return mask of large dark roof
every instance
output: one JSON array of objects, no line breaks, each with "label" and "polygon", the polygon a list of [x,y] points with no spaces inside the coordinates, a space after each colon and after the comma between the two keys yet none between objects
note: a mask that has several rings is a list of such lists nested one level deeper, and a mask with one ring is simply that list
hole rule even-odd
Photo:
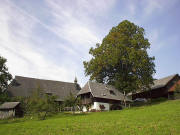
[{"label": "large dark roof", "polygon": [[[87,82],[83,88],[79,91],[78,95],[85,94],[85,93],[89,93],[89,92],[91,93],[93,97],[100,98],[110,99],[114,100],[118,100],[123,101],[124,99],[124,95],[112,86],[111,85],[107,85],[100,83],[93,82],[89,81],[90,82]],[[126,97],[126,101],[131,101],[131,100]]]},{"label": "large dark roof", "polygon": [[7,102],[3,103],[1,106],[0,104],[0,108],[1,110],[6,109],[11,109],[15,108],[19,103],[20,105],[20,102]]},{"label": "large dark roof", "polygon": [[164,78],[160,79],[154,81],[154,85],[151,86],[151,89],[155,89],[164,87],[176,76],[178,76],[178,74],[173,74],[175,75],[168,76]]},{"label": "large dark roof", "polygon": [[37,87],[39,87],[46,93],[52,93],[50,94],[58,96],[58,101],[62,101],[71,93],[75,95],[80,91],[78,90],[77,89],[77,85],[74,83],[65,82],[57,81],[47,80],[32,78],[25,77],[19,76],[15,76],[15,78],[9,86],[7,90],[10,96],[22,96],[26,97],[30,96]]}]

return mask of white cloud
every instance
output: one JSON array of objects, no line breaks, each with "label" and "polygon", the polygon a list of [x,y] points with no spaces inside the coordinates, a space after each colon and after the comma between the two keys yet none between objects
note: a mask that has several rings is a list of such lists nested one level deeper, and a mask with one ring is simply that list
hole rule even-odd
[{"label": "white cloud", "polygon": [[[45,53],[46,48],[37,46],[34,41],[41,43],[44,36],[38,35],[42,39],[40,39],[34,35],[34,31],[40,26],[46,31],[59,38],[58,40],[64,39],[67,43],[61,43],[55,44],[55,49],[59,49],[65,53],[65,52],[77,57],[77,59],[85,60],[88,56],[88,51],[89,47],[94,46],[96,42],[100,42],[100,38],[96,32],[98,29],[96,26],[94,19],[89,16],[100,16],[110,9],[113,5],[115,1],[93,1],[89,2],[80,0],[75,2],[75,5],[71,3],[71,8],[68,4],[64,5],[58,1],[47,1],[48,7],[48,12],[53,19],[51,24],[47,24],[35,16],[14,4],[13,2],[9,1],[5,1],[1,3],[0,8],[0,27],[1,31],[0,36],[0,45],[1,55],[8,59],[7,66],[9,67],[9,71],[14,75],[18,75],[41,78],[48,79],[67,81],[73,81],[75,74],[79,76],[81,85],[86,81],[81,79],[85,77],[82,75],[84,70],[83,69],[82,64],[72,61],[76,58],[71,58],[72,60],[68,61],[70,58],[63,58],[64,56],[60,53],[58,57],[62,57],[61,61],[53,61],[49,58],[50,54]],[[48,46],[48,43],[45,44]]]},{"label": "white cloud", "polygon": [[[23,7],[10,1],[2,1],[0,7],[0,51],[1,49],[0,55],[4,56],[8,61],[8,66],[11,73],[19,75],[49,79],[68,81],[73,81],[75,74],[79,77],[80,83],[84,84],[87,79],[83,76],[84,69],[81,61],[89,59],[88,51],[90,47],[94,46],[96,42],[101,42],[103,35],[115,24],[120,22],[113,22],[126,19],[128,19],[141,26],[149,21],[154,16],[159,14],[172,7],[178,0],[167,1],[161,0],[145,0],[141,1],[137,0],[122,2],[125,5],[117,5],[117,0],[75,0],[77,1],[67,0],[63,1],[57,0],[45,0],[46,7],[42,7],[43,11],[39,10],[38,12],[45,12],[49,18],[41,19],[45,16],[43,16],[38,18],[35,11],[30,13],[30,10],[23,9]],[[171,35],[171,36],[162,40],[162,34],[165,31],[159,31],[164,28],[158,27],[160,28],[152,28],[152,30],[148,32],[148,37],[152,45],[152,49],[150,51],[156,52],[169,43],[170,43],[178,38]],[[51,43],[47,41],[43,35],[44,33],[48,33],[49,39],[52,38],[53,42]],[[114,5],[116,12],[112,11],[116,18],[115,19],[109,15],[110,11],[114,9]],[[29,7],[32,6],[28,1],[21,1]],[[34,31],[39,30],[42,34],[35,35]],[[55,51],[59,53],[55,57],[51,57]],[[104,29],[103,26],[108,27],[108,30]],[[123,6],[121,10],[118,6]],[[64,56],[65,52],[69,55]],[[45,19],[49,19],[47,23]],[[107,20],[107,23],[102,21]],[[150,23],[148,28],[151,28]],[[50,53],[47,53],[47,49]],[[101,22],[102,26],[100,26]],[[51,49],[53,49],[51,53]]]},{"label": "white cloud", "polygon": [[165,10],[166,10],[174,5],[179,0],[147,0],[143,1],[143,7],[144,13],[143,11],[144,16],[148,16],[154,14],[152,13],[156,13],[156,14],[164,11]]},{"label": "white cloud", "polygon": [[65,2],[53,0],[47,0],[47,4],[51,10],[50,10],[53,17],[53,21],[54,25],[51,27],[58,33],[59,37],[60,37],[71,43],[72,47],[82,51],[80,52],[83,53],[88,48],[96,43],[101,41],[100,37],[95,33],[99,30],[97,29],[95,20],[93,20],[92,16],[99,16],[106,13],[113,5],[115,2],[114,0],[112,1],[108,0],[108,1],[101,0],[97,1],[93,0],[94,1],[86,1],[80,0],[74,1],[73,5],[71,1],[67,1]]},{"label": "white cloud", "polygon": [[37,51],[38,49],[34,47],[36,45],[33,45],[29,37],[33,37],[32,33],[33,29],[36,24],[37,23],[27,16],[25,16],[20,12],[19,11],[14,9],[10,3],[4,3],[3,5],[2,3],[0,10],[0,14],[1,18],[0,25],[2,31],[0,34],[0,45],[1,55],[8,59],[7,66],[9,67],[9,71],[14,75],[21,75],[25,76],[41,78],[52,79],[67,81],[73,81],[72,78],[74,78],[74,74],[75,74],[73,70],[69,70],[65,67],[56,65],[56,64],[51,62],[48,58],[44,56],[39,52]]},{"label": "white cloud", "polygon": [[159,51],[162,51],[162,48],[166,48],[164,47],[172,45],[177,41],[178,37],[176,35],[172,35],[168,37],[164,38],[163,35],[165,32],[166,31],[161,28],[158,29],[152,29],[149,33],[148,37],[149,41],[151,44],[151,49],[148,51],[151,53],[155,52],[153,53],[155,53]]}]

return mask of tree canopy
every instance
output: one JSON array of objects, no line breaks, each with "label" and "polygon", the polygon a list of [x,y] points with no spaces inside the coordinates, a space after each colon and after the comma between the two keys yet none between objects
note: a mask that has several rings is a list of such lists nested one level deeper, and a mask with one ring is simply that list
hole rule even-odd
[{"label": "tree canopy", "polygon": [[91,60],[83,62],[85,70],[85,75],[90,76],[90,80],[94,80],[100,83],[104,83],[108,84],[113,85],[121,91],[131,92],[132,91],[136,91],[140,89],[142,90],[148,89],[153,82],[153,78],[152,76],[155,72],[155,67],[154,60],[155,58],[148,55],[147,51],[150,47],[150,44],[147,38],[144,37],[145,33],[144,29],[124,19],[118,26],[112,28],[107,36],[103,40],[101,44],[97,43],[95,48],[91,47],[89,52],[92,56]]},{"label": "tree canopy", "polygon": [[27,98],[27,106],[26,104],[27,108],[26,109],[27,113],[34,113],[38,115],[38,118],[43,120],[47,117],[46,116],[52,113],[56,113],[58,110],[58,105],[55,101],[55,100],[57,97],[53,95],[48,95],[43,92],[44,90],[38,85],[36,89],[33,92],[31,97]]},{"label": "tree canopy", "polygon": [[6,65],[7,60],[1,56],[0,57],[0,92],[1,92],[8,86],[8,82],[12,79],[12,75],[8,72],[8,69]]},{"label": "tree canopy", "polygon": [[0,104],[6,101],[9,101],[10,100],[8,95],[6,91],[4,90],[7,88],[8,84],[11,80],[12,79],[12,75],[8,72],[8,69],[5,63],[7,62],[7,60],[1,56],[0,57]]}]

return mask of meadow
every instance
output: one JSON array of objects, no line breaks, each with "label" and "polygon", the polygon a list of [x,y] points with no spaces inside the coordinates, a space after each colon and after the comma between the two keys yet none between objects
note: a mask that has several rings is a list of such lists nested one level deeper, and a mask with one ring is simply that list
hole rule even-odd
[{"label": "meadow", "polygon": [[174,100],[172,101],[167,101],[159,103],[153,105],[149,105],[138,107],[134,107],[127,109],[116,111],[102,112],[98,112],[82,114],[78,114],[60,113],[56,115],[49,117],[45,120],[39,120],[34,117],[27,116],[23,118],[18,118],[6,120],[0,120],[0,135],[180,135],[180,100]]}]

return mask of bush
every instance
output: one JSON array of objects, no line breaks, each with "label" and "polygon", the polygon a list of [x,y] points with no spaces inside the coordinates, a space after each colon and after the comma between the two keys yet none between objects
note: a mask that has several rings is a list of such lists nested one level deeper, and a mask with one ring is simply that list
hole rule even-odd
[{"label": "bush", "polygon": [[91,104],[86,104],[85,106],[87,110],[88,113],[90,110]]},{"label": "bush", "polygon": [[20,106],[23,113],[23,114],[27,114],[29,110],[28,109],[28,98],[26,97],[22,97],[18,96],[20,97],[13,97],[11,100],[11,101],[16,102],[20,102]]},{"label": "bush", "polygon": [[90,112],[96,112],[98,110],[94,109],[91,109]]},{"label": "bush", "polygon": [[168,98],[161,97],[160,98],[152,99],[152,101],[153,103],[166,101],[167,99]]},{"label": "bush", "polygon": [[7,91],[2,92],[0,89],[0,104],[4,103],[5,102],[9,102],[10,101],[10,97],[8,95]]},{"label": "bush", "polygon": [[27,101],[28,101],[27,104],[27,112],[31,114],[37,114],[38,118],[42,120],[43,120],[47,117],[45,116],[58,112],[58,105],[55,101],[56,97],[54,96],[47,95],[43,93],[41,88],[39,86],[34,92],[31,97],[29,97]]},{"label": "bush", "polygon": [[104,111],[105,110],[105,106],[100,104],[99,107],[101,111]]},{"label": "bush", "polygon": [[121,105],[116,104],[112,104],[114,105],[111,105],[110,110],[122,110],[123,109]]}]

